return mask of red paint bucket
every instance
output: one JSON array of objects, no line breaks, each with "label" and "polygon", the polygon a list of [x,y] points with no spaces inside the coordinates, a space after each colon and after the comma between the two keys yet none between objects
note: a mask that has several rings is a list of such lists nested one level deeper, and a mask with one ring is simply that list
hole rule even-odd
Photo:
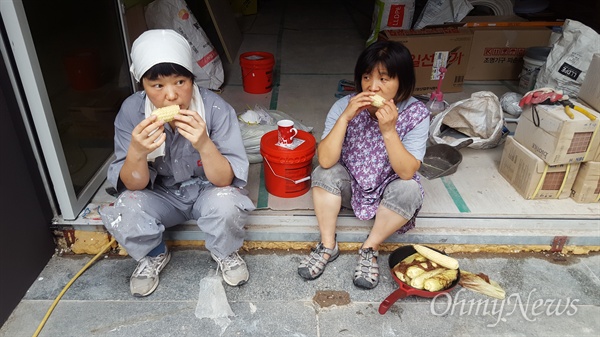
[{"label": "red paint bucket", "polygon": [[240,64],[242,72],[243,88],[245,92],[255,94],[261,94],[270,92],[272,88],[272,83],[274,60],[273,54],[266,52],[255,51],[240,54]]},{"label": "red paint bucket", "polygon": [[260,147],[260,152],[263,157],[265,184],[267,191],[271,194],[279,197],[286,198],[298,197],[306,193],[310,188],[310,177],[312,170],[312,160],[315,154],[316,144],[315,138],[309,133],[298,129],[297,139],[301,139],[305,141],[296,148],[292,150],[281,147],[276,144],[278,140],[278,131],[274,130],[267,133],[261,138]]},{"label": "red paint bucket", "polygon": [[64,57],[64,63],[69,84],[74,90],[81,91],[86,91],[95,89],[100,86],[100,58],[98,52],[92,49],[79,49],[69,54]]}]

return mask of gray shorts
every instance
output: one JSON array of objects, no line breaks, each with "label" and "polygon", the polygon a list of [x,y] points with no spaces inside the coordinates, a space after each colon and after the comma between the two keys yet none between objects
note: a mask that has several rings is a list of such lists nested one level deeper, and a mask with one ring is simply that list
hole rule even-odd
[{"label": "gray shorts", "polygon": [[[380,204],[385,207],[399,214],[406,219],[411,219],[417,210],[422,205],[423,199],[418,183],[414,180],[408,180],[396,179],[388,184],[384,190]],[[331,193],[342,197],[342,207],[352,209],[350,201],[352,196],[351,183],[351,177],[345,167],[337,162],[333,167],[326,169],[319,166],[313,171],[311,177],[312,183],[312,187],[320,187]]]}]

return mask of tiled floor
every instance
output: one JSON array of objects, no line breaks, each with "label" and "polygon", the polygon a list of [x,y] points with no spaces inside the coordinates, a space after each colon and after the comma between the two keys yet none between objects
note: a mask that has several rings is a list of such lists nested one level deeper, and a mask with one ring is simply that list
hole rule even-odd
[{"label": "tiled floor", "polygon": [[[266,109],[283,111],[311,128],[318,141],[323,131],[325,116],[334,102],[339,80],[353,78],[354,64],[370,33],[372,1],[348,1],[338,0],[290,2],[263,0],[257,15],[244,17],[241,23],[243,38],[236,60],[241,53],[252,51],[267,51],[275,55],[273,90],[265,94],[250,94],[243,91],[240,62],[229,63],[222,57],[226,77],[222,95],[239,114],[258,105]],[[423,178],[426,196],[417,227],[406,235],[390,237],[393,242],[424,242],[490,244],[528,244],[549,245],[555,236],[568,236],[570,245],[600,245],[600,229],[598,225],[599,204],[578,204],[570,199],[558,200],[525,200],[499,175],[497,170],[502,150],[500,146],[489,150],[462,149],[463,159],[457,172],[451,176],[429,181]],[[260,209],[252,213],[248,226],[248,239],[260,241],[315,241],[318,237],[317,225],[311,208],[310,192],[300,198],[283,199],[267,195],[260,173],[261,164],[252,164],[248,188]],[[474,92],[490,91],[499,96],[519,88],[516,81],[492,81],[488,82],[466,82],[461,93],[445,93],[445,99],[451,103],[467,98]],[[350,216],[340,218],[339,241],[360,242],[368,232],[371,222],[361,222]],[[194,225],[171,232],[173,240],[203,240],[203,235]],[[88,229],[101,228],[101,222],[85,219],[79,219],[65,225]],[[101,202],[106,202],[105,196],[97,195]],[[515,123],[507,126],[514,131]]]},{"label": "tiled floor", "polygon": [[[256,104],[287,113],[313,129],[314,137],[319,140],[323,130],[325,116],[336,99],[334,95],[339,79],[352,79],[354,64],[370,33],[371,15],[370,1],[306,1],[298,3],[263,2],[259,14],[244,25],[244,40],[239,52],[262,50],[272,52],[276,59],[274,88],[270,94],[254,95],[243,92],[239,64],[226,64],[227,82],[223,96],[239,113]],[[502,146],[489,150],[463,150],[463,160],[458,173],[444,180],[424,181],[427,194],[420,221],[421,227],[414,232],[415,237],[407,236],[396,240],[421,239],[444,242],[547,244],[560,232],[570,236],[572,244],[588,244],[598,242],[599,229],[594,223],[600,210],[596,205],[580,205],[571,200],[525,201],[497,172]],[[508,91],[518,91],[518,81],[491,81],[487,82],[466,82],[461,93],[446,93],[445,99],[451,103],[468,98],[473,92],[490,91],[499,97]],[[255,212],[251,222],[261,225],[273,225],[274,230],[281,225],[281,215],[288,216],[302,226],[314,224],[314,219],[298,217],[298,212],[277,213],[272,224],[266,216],[274,215],[265,210]],[[302,235],[306,228],[302,227],[294,236],[284,235],[291,240],[309,240],[315,236],[311,229],[308,235]],[[278,200],[279,209],[296,209],[294,204],[302,204],[302,200]],[[583,238],[567,229],[583,222],[586,233]],[[353,241],[365,234],[362,228],[357,236],[342,234],[341,240]],[[482,220],[495,228],[494,232],[481,232]],[[342,219],[352,228],[360,228],[352,219]],[[474,236],[484,239],[468,239],[464,232],[471,230]],[[508,124],[509,129],[514,130],[516,124]],[[459,197],[452,195],[455,187]],[[498,233],[508,228],[511,232]],[[542,228],[547,232],[534,232]],[[560,222],[551,223],[560,218]]]}]

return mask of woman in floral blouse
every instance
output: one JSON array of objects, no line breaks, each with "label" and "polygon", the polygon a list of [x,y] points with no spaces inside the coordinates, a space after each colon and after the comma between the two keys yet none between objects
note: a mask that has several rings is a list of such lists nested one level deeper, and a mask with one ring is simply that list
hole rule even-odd
[{"label": "woman in floral blouse", "polygon": [[[319,165],[312,174],[312,189],[315,211],[322,240],[298,267],[298,272],[303,278],[311,280],[320,276],[328,262],[335,260],[340,253],[336,239],[336,223],[341,207],[351,208],[359,219],[364,220],[375,218],[373,227],[358,252],[358,261],[354,274],[354,284],[359,287],[370,289],[375,287],[379,280],[378,254],[379,245],[396,232],[403,233],[414,227],[414,221],[423,201],[423,190],[417,173],[425,152],[430,115],[425,105],[411,96],[416,82],[413,62],[409,50],[399,42],[381,41],[368,46],[358,58],[354,73],[357,92],[339,99],[329,111],[321,141],[318,146]],[[379,108],[372,105],[374,94],[385,98],[384,104]]]}]

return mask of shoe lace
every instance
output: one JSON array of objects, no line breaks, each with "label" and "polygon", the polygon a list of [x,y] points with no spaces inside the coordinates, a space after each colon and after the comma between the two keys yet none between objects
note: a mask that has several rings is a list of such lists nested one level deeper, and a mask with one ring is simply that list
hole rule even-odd
[{"label": "shoe lace", "polygon": [[139,263],[135,271],[133,276],[137,277],[141,276],[150,277],[156,275],[157,273],[158,268],[157,267],[159,259],[147,256],[143,258],[142,258]]},{"label": "shoe lace", "polygon": [[311,249],[311,254],[312,256],[317,258],[321,255],[325,248],[323,244],[324,243],[319,243],[316,247],[312,248]]},{"label": "shoe lace", "polygon": [[237,266],[242,265],[242,260],[238,253],[236,252],[235,252],[221,260],[221,268],[225,270],[229,270],[233,269],[233,267]]},{"label": "shoe lace", "polygon": [[373,279],[379,274],[379,267],[377,261],[378,255],[378,251],[373,250],[370,246],[369,248],[363,249],[360,250],[361,261],[360,262],[361,268],[360,266],[359,272],[365,277]]},{"label": "shoe lace", "polygon": [[371,262],[374,256],[377,260],[378,255],[376,250],[375,252],[372,247],[368,247],[370,248],[362,249],[361,252],[360,251],[362,258],[363,258]]}]

